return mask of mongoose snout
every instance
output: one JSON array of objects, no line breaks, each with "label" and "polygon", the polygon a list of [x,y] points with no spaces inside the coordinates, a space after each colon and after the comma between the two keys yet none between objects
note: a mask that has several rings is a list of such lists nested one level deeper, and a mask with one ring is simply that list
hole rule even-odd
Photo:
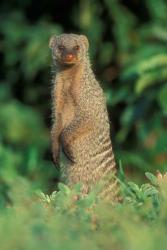
[{"label": "mongoose snout", "polygon": [[65,61],[68,62],[73,62],[71,61],[76,60],[76,56],[75,55],[71,53],[67,53],[65,56]]}]

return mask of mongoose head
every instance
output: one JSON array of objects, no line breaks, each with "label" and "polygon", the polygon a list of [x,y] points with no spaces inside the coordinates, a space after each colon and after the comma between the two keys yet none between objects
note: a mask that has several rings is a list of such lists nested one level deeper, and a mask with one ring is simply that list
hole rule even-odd
[{"label": "mongoose head", "polygon": [[84,60],[86,58],[89,45],[89,43],[87,37],[83,35],[69,34],[64,34],[57,36],[53,36],[51,37],[49,42],[49,46],[52,50],[52,55],[54,60],[56,64],[65,65],[72,65],[77,64]]}]

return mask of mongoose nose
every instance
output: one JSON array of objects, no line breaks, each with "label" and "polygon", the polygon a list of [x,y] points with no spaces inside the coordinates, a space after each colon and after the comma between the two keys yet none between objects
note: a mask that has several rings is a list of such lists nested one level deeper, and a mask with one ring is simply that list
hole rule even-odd
[{"label": "mongoose nose", "polygon": [[72,61],[74,59],[74,55],[72,54],[67,54],[66,57],[67,62],[68,61]]}]

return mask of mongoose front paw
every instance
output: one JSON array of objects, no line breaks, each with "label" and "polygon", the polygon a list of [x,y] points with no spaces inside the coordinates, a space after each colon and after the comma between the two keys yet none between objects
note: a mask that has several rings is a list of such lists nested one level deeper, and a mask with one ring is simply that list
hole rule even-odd
[{"label": "mongoose front paw", "polygon": [[53,161],[56,166],[59,166],[60,158],[60,150],[58,144],[57,145],[56,143],[52,145],[52,149]]},{"label": "mongoose front paw", "polygon": [[62,134],[61,137],[61,139],[62,149],[67,158],[73,163],[75,163],[74,156],[73,158],[73,153],[71,149],[73,141],[68,130],[66,129],[65,129]]},{"label": "mongoose front paw", "polygon": [[70,147],[66,145],[65,148],[63,145],[63,151],[67,158],[73,163],[75,163],[75,160],[71,151],[69,148]]},{"label": "mongoose front paw", "polygon": [[53,154],[53,161],[55,165],[59,167],[60,162],[60,158],[59,155]]}]

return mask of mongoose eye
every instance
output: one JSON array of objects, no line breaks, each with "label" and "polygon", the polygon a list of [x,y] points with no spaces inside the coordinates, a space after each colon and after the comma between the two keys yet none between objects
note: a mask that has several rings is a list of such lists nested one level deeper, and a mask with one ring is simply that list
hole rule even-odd
[{"label": "mongoose eye", "polygon": [[77,45],[73,48],[78,51],[80,49],[79,45]]},{"label": "mongoose eye", "polygon": [[65,47],[62,45],[60,45],[58,46],[59,50],[64,50]]}]

